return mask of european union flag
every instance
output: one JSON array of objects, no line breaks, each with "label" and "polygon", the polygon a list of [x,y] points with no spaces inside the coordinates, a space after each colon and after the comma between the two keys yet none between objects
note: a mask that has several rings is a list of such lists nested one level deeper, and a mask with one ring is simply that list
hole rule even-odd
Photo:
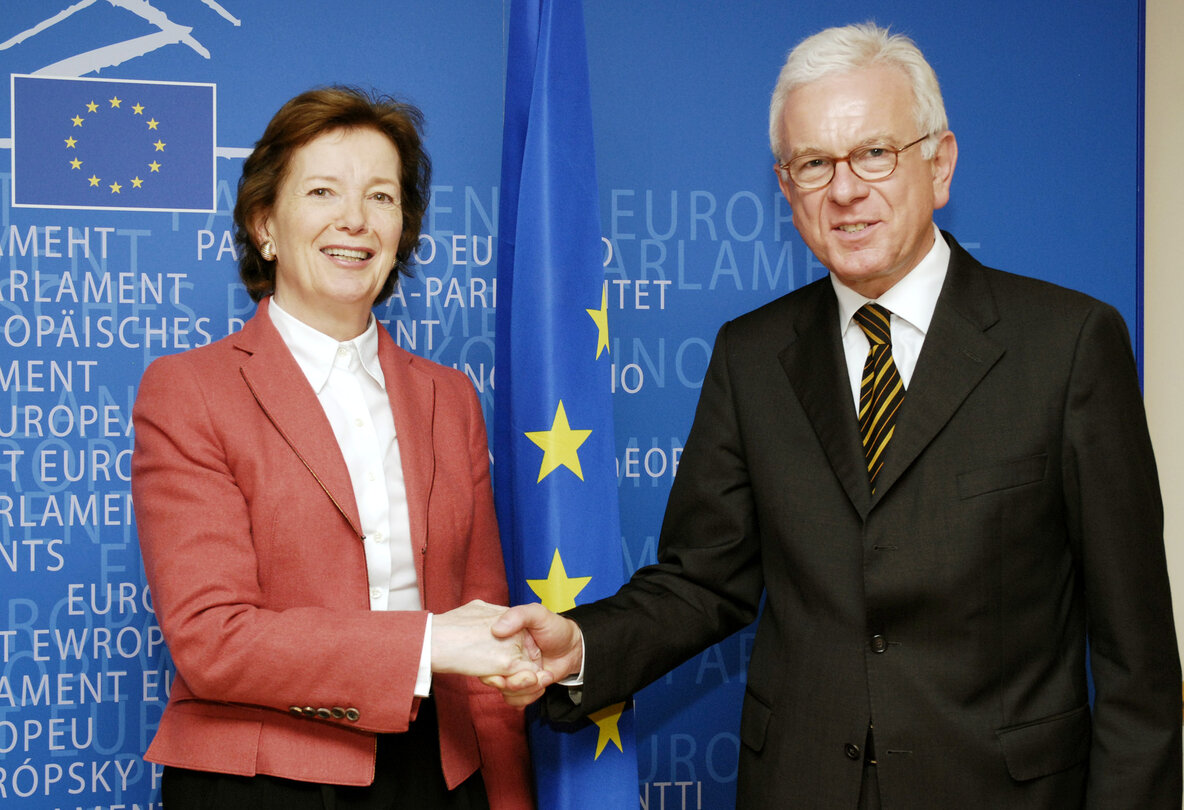
[{"label": "european union flag", "polygon": [[[499,230],[494,452],[495,492],[512,597],[517,602],[539,601],[557,612],[616,592],[625,577],[620,535],[607,314],[584,27],[581,0],[513,0],[510,21]],[[530,731],[539,808],[566,810],[637,807],[639,802],[637,764],[631,709],[623,704],[600,711],[579,729],[558,729],[534,718]]]},{"label": "european union flag", "polygon": [[205,84],[12,75],[11,85],[13,140],[13,206],[24,207],[184,211],[210,211],[215,209],[215,85]]}]

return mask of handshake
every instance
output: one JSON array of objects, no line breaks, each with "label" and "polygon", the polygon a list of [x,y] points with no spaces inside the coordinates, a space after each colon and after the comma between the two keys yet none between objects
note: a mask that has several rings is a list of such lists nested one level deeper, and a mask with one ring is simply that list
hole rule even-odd
[{"label": "handshake", "polygon": [[437,673],[453,673],[478,677],[485,684],[499,690],[508,705],[523,707],[537,700],[548,686],[580,672],[583,658],[583,638],[578,626],[572,621],[554,613],[538,603],[506,608],[475,600],[458,608],[434,616],[431,637],[431,670]]}]

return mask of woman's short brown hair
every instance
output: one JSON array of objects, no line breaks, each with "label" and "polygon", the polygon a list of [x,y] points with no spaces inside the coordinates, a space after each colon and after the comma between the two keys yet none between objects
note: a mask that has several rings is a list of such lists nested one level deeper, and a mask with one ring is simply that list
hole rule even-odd
[{"label": "woman's short brown hair", "polygon": [[430,195],[430,160],[422,144],[423,115],[419,109],[386,95],[372,94],[352,87],[334,86],[306,91],[286,102],[269,122],[262,137],[244,163],[234,210],[235,238],[239,253],[240,276],[253,300],[258,301],[275,291],[275,262],[264,260],[250,230],[257,219],[272,208],[294,151],[320,136],[336,130],[373,129],[388,137],[395,147],[400,159],[400,188],[403,225],[394,268],[373,303],[379,303],[392,295],[399,274],[410,275],[413,258]]}]

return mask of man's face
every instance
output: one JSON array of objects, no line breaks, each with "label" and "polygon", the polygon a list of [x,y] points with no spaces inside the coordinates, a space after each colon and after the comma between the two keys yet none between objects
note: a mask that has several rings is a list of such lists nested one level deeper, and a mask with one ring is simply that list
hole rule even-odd
[{"label": "man's face", "polygon": [[[837,163],[832,181],[821,189],[801,190],[785,177],[780,185],[792,208],[794,226],[817,258],[845,285],[869,298],[878,298],[918,264],[933,245],[932,211],[947,204],[957,150],[953,134],[948,131],[932,137],[938,141],[937,155],[929,161],[922,157],[922,143],[899,155],[896,169],[889,177],[874,181],[862,180],[852,172],[847,162]],[[899,148],[927,133],[919,132],[913,116],[914,97],[905,75],[897,68],[880,66],[825,78],[793,89],[786,99],[783,123],[787,151],[782,160],[812,153],[841,158],[857,147],[875,143]]]}]

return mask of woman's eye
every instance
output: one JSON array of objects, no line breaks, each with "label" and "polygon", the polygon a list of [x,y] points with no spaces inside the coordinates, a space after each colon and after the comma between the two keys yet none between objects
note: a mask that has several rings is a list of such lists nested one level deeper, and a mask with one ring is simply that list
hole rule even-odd
[{"label": "woman's eye", "polygon": [[329,196],[331,192],[326,188],[321,187],[312,189],[309,193],[310,196],[319,197],[325,197]]}]

